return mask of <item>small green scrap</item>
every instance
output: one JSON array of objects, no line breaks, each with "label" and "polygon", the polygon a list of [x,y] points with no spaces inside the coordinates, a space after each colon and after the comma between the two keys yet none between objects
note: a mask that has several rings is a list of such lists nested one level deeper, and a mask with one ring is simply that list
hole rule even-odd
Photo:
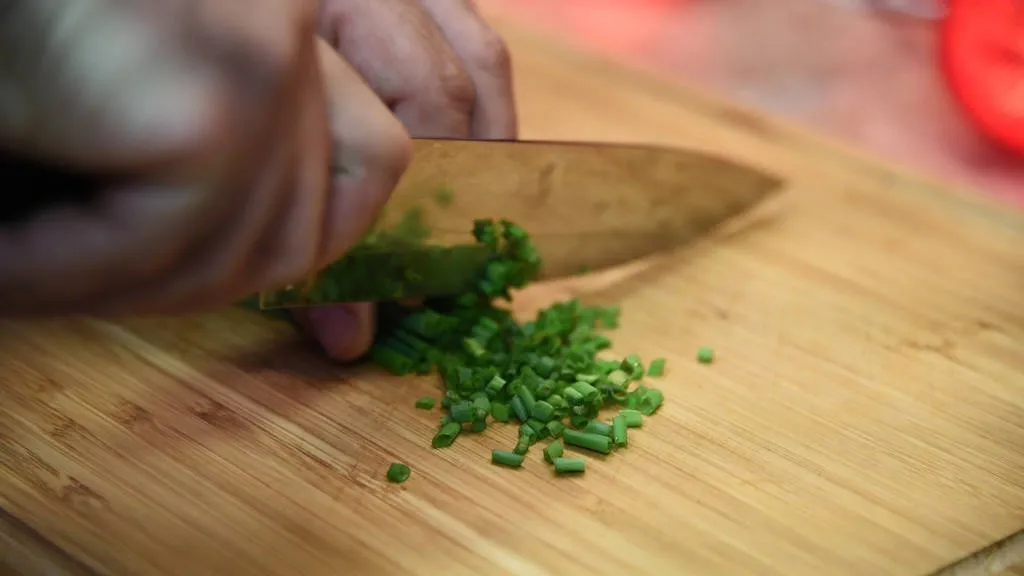
[{"label": "small green scrap", "polygon": [[651,377],[660,377],[664,375],[664,372],[666,361],[664,358],[658,358],[651,361],[647,371],[647,375]]},{"label": "small green scrap", "polygon": [[394,462],[389,467],[386,475],[389,482],[400,484],[408,480],[411,474],[411,470],[410,467],[402,463]]},{"label": "small green scrap", "polygon": [[700,347],[697,353],[697,359],[699,363],[706,364],[711,364],[714,360],[714,352],[712,348],[708,347]]},{"label": "small green scrap", "polygon": [[423,397],[416,400],[415,405],[416,408],[422,410],[426,410],[428,411],[433,409],[436,403],[435,399],[431,397]]},{"label": "small green scrap", "polygon": [[435,201],[438,206],[445,208],[449,207],[453,201],[454,193],[452,189],[448,187],[442,186],[435,191]]},{"label": "small green scrap", "polygon": [[562,457],[564,450],[564,448],[562,440],[555,440],[543,449],[543,455],[546,461],[551,464],[554,464],[555,460]]}]

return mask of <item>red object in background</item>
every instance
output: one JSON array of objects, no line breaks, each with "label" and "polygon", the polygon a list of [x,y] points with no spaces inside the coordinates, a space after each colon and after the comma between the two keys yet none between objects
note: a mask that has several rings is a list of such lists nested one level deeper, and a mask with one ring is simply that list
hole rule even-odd
[{"label": "red object in background", "polygon": [[1024,154],[1024,0],[949,0],[946,18],[941,29],[941,45],[943,72],[953,92],[971,119],[981,131],[1001,144],[1020,154]]}]

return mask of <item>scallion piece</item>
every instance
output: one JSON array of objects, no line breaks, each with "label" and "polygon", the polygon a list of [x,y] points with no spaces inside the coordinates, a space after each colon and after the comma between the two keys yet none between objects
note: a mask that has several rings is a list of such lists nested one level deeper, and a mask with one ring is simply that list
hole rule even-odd
[{"label": "scallion piece", "polygon": [[415,405],[416,409],[427,410],[432,410],[436,403],[436,401],[433,397],[423,397],[416,400]]},{"label": "scallion piece", "polygon": [[566,444],[604,454],[611,453],[612,441],[609,436],[582,432],[570,429],[563,430],[562,438]]},{"label": "scallion piece", "polygon": [[563,475],[584,473],[586,468],[586,463],[584,459],[578,458],[559,458],[554,461],[554,469],[556,474]]},{"label": "scallion piece", "polygon": [[553,464],[555,460],[562,457],[564,450],[563,442],[560,440],[554,440],[543,449],[543,456],[547,462]]},{"label": "scallion piece", "polygon": [[612,439],[613,445],[617,448],[627,447],[628,443],[627,425],[624,417],[621,414],[614,417],[612,421]]},{"label": "scallion piece", "polygon": [[556,438],[561,436],[565,428],[565,426],[561,421],[557,420],[549,421],[546,426],[551,436]]},{"label": "scallion piece", "polygon": [[546,423],[554,417],[554,407],[548,402],[542,400],[536,402],[530,414],[533,418]]},{"label": "scallion piece", "polygon": [[406,464],[395,462],[390,465],[386,474],[388,481],[398,484],[402,483],[408,480],[411,474],[411,469]]},{"label": "scallion piece", "polygon": [[610,436],[612,432],[612,426],[608,423],[597,420],[591,420],[584,428],[584,433],[589,433],[598,434],[606,436]]},{"label": "scallion piece", "polygon": [[464,423],[470,423],[476,416],[476,407],[471,402],[465,401],[452,405],[450,409],[450,415],[455,422]]},{"label": "scallion piece", "polygon": [[647,371],[647,375],[651,377],[659,377],[663,376],[666,362],[665,358],[657,358],[652,361],[649,366]]},{"label": "scallion piece", "polygon": [[513,396],[510,402],[511,409],[516,418],[519,422],[524,423],[529,419],[529,413],[519,396]]},{"label": "scallion piece", "polygon": [[698,349],[697,355],[697,359],[699,363],[705,364],[709,364],[713,362],[714,358],[714,352],[712,348],[708,347],[702,347]]},{"label": "scallion piece", "polygon": [[513,468],[520,468],[524,460],[524,456],[511,451],[495,449],[497,450],[492,450],[492,463]]},{"label": "scallion piece", "polygon": [[643,423],[643,417],[642,413],[636,410],[624,409],[619,411],[618,415],[622,417],[627,427],[632,428],[642,427]]},{"label": "scallion piece", "polygon": [[532,392],[525,386],[521,386],[517,392],[517,396],[522,404],[527,414],[531,413],[534,408],[536,401]]},{"label": "scallion piece", "polygon": [[658,389],[649,389],[640,397],[638,409],[644,415],[649,416],[655,413],[663,403],[664,399],[663,395]]},{"label": "scallion piece", "polygon": [[510,416],[510,410],[507,404],[496,402],[491,402],[491,415],[494,420],[499,422],[508,423]]},{"label": "scallion piece", "polygon": [[435,435],[432,440],[432,448],[444,448],[452,445],[462,429],[461,423],[455,422],[450,422],[443,425]]}]

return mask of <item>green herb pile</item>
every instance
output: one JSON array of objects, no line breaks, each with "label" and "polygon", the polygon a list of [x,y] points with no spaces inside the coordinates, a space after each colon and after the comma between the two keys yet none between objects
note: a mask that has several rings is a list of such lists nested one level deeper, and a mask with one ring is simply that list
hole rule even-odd
[{"label": "green herb pile", "polygon": [[[604,455],[628,445],[628,430],[642,426],[644,417],[654,414],[665,401],[660,391],[640,383],[646,375],[659,376],[664,372],[664,359],[654,360],[647,370],[635,354],[617,360],[598,356],[612,344],[603,331],[618,327],[618,307],[590,307],[574,299],[543,309],[532,322],[519,323],[502,303],[511,301],[511,291],[523,287],[536,277],[542,260],[524,229],[507,221],[477,221],[472,232],[477,241],[487,246],[492,257],[482,265],[480,278],[475,289],[454,298],[429,301],[419,307],[384,306],[381,311],[379,335],[369,355],[372,362],[397,375],[438,373],[443,383],[442,417],[431,446],[440,449],[452,445],[461,434],[480,434],[496,422],[519,425],[519,437],[516,445],[492,451],[492,463],[519,468],[532,446],[544,442],[543,456],[557,474],[577,474],[585,471],[584,459],[565,457],[565,446]],[[432,397],[418,400],[415,407],[430,411],[436,403]],[[610,420],[601,416],[608,409],[618,409]]]}]

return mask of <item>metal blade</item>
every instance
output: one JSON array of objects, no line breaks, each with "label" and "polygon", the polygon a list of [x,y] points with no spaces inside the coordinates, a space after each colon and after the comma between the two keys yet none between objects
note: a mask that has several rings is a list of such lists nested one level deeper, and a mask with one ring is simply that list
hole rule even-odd
[{"label": "metal blade", "polygon": [[[299,299],[296,289],[263,298],[264,307],[312,305],[335,302],[380,300],[451,294],[471,287],[487,254],[481,247],[471,247],[473,222],[478,219],[508,219],[529,231],[544,261],[540,279],[566,277],[584,269],[599,270],[681,246],[706,234],[709,230],[758,204],[782,186],[779,178],[704,152],[650,146],[536,141],[487,141],[415,139],[413,162],[389,201],[379,227],[390,228],[416,213],[430,230],[429,244],[460,248],[446,255],[435,248],[407,247],[391,251],[360,250],[358,262],[352,254],[352,268],[362,271],[353,280],[333,289],[333,295]],[[417,267],[418,281],[402,280],[399,264]]]}]

